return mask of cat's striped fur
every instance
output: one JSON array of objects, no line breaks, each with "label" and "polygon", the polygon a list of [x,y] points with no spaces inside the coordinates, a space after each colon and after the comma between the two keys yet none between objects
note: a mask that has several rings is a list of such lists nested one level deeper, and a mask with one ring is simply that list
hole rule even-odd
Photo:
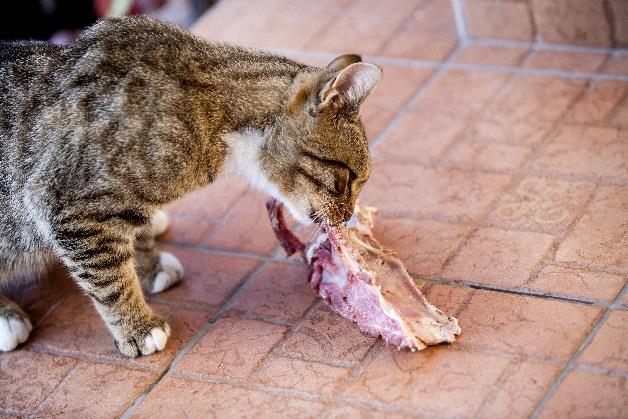
[{"label": "cat's striped fur", "polygon": [[[132,357],[164,349],[170,327],[146,305],[142,292],[159,292],[176,282],[183,273],[174,256],[155,251],[151,219],[156,216],[162,229],[165,221],[157,209],[187,192],[212,182],[220,173],[240,175],[284,201],[300,220],[325,219],[335,224],[348,218],[370,170],[368,146],[359,117],[359,105],[379,80],[382,71],[352,55],[341,56],[324,68],[306,66],[278,56],[222,44],[206,42],[174,27],[143,17],[107,19],[88,29],[74,45],[65,47],[36,43],[2,44],[0,52],[0,284],[21,272],[39,269],[58,257],[67,267],[74,280],[88,294],[108,326],[121,353]],[[25,313],[5,297],[0,296],[0,349],[8,351],[27,338],[30,327]]]}]

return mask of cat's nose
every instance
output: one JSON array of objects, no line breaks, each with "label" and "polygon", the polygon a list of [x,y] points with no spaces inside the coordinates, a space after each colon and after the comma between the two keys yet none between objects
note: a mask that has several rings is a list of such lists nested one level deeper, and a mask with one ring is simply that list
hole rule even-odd
[{"label": "cat's nose", "polygon": [[353,214],[353,211],[351,210],[345,209],[347,210],[343,210],[342,217],[342,222],[346,222],[350,220]]}]

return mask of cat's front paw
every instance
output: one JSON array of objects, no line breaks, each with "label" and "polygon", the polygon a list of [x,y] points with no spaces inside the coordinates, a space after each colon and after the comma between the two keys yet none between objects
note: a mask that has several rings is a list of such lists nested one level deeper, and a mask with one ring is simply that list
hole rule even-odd
[{"label": "cat's front paw", "polygon": [[128,357],[134,358],[140,355],[149,355],[153,353],[164,349],[170,334],[170,326],[164,321],[158,318],[151,321],[148,325],[130,333],[124,337],[115,340],[115,345],[122,354]]},{"label": "cat's front paw", "polygon": [[151,233],[153,237],[157,237],[164,233],[169,227],[169,219],[167,213],[162,210],[156,210],[153,214],[151,220]]},{"label": "cat's front paw", "polygon": [[182,277],[184,272],[181,264],[175,256],[167,252],[160,252],[160,258],[159,267],[154,279],[152,287],[150,290],[151,294],[159,293],[167,289],[179,281]]},{"label": "cat's front paw", "polygon": [[32,329],[32,326],[28,318],[20,313],[10,313],[7,315],[0,315],[0,351],[10,351],[16,348],[19,344],[23,343],[27,340]]}]

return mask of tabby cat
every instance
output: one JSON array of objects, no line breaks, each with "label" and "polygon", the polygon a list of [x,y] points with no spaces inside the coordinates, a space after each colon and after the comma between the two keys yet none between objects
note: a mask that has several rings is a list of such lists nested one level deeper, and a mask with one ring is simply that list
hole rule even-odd
[{"label": "tabby cat", "polygon": [[[165,229],[168,220],[159,208],[190,191],[210,183],[219,176],[242,176],[256,187],[283,201],[296,219],[304,223],[325,220],[334,224],[347,220],[370,171],[368,144],[359,116],[359,107],[381,78],[381,70],[353,55],[339,56],[323,68],[304,65],[276,55],[203,40],[173,26],[142,17],[105,19],[92,26],[70,47],[31,42],[0,44],[0,286],[23,273],[41,270],[52,261],[60,260],[68,269],[74,281],[88,294],[108,327],[120,352],[131,358],[163,350],[170,332],[169,326],[147,306],[143,293],[159,293],[180,280],[184,270],[173,255],[155,250],[153,237]],[[0,294],[0,350],[9,351],[27,339],[32,327],[27,316],[16,304]]]}]

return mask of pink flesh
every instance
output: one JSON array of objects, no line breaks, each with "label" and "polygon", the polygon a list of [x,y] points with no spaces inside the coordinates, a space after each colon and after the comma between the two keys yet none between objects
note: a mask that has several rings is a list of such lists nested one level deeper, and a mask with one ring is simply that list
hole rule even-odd
[{"label": "pink flesh", "polygon": [[320,232],[310,243],[304,245],[284,224],[281,204],[271,199],[267,204],[272,226],[278,239],[289,255],[300,251],[310,267],[309,283],[334,311],[356,323],[363,332],[380,337],[399,348],[423,349],[427,346],[444,342],[453,342],[461,330],[456,319],[443,313],[427,302],[407,272],[402,262],[380,244],[372,235],[374,209],[356,207],[356,212],[347,227],[324,225]]}]

